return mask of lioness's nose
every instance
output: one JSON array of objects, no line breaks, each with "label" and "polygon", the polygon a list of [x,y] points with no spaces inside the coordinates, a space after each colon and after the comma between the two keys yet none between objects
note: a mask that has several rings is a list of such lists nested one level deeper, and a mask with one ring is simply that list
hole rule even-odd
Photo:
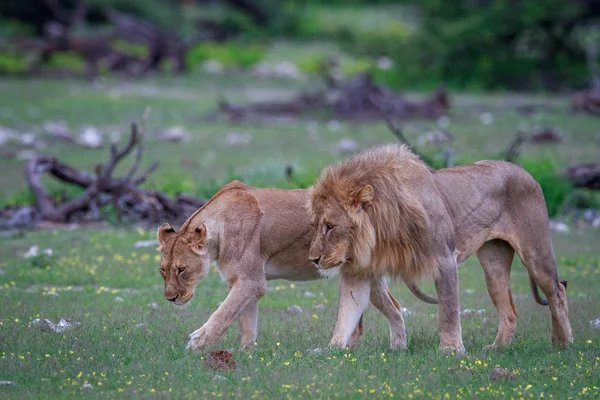
[{"label": "lioness's nose", "polygon": [[311,262],[313,262],[317,267],[319,264],[319,263],[321,256],[314,258],[309,258]]},{"label": "lioness's nose", "polygon": [[175,294],[175,296],[171,298],[166,296],[165,296],[167,300],[171,302],[175,302],[179,296],[179,294]]}]

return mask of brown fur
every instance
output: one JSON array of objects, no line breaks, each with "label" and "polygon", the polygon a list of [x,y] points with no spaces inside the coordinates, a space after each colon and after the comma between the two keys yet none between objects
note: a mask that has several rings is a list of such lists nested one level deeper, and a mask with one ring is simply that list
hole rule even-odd
[{"label": "brown fur", "polygon": [[[179,305],[189,302],[193,295],[195,285],[207,275],[210,262],[214,261],[223,279],[232,290],[223,303],[203,327],[192,333],[188,347],[193,350],[204,349],[214,344],[231,324],[239,318],[240,324],[242,348],[250,348],[256,340],[258,301],[266,292],[266,280],[275,279],[300,280],[315,280],[323,277],[307,257],[312,233],[308,214],[305,207],[308,200],[308,190],[286,190],[253,188],[235,180],[224,186],[200,209],[190,216],[177,232],[167,223],[158,229],[159,250],[162,254],[161,265],[161,275],[165,281],[165,298]],[[387,282],[379,280],[375,282],[381,290],[372,296],[374,302],[390,323],[390,338],[392,347],[406,347],[404,327],[399,306],[395,307],[396,301],[387,290]],[[352,341],[358,340],[362,334],[362,324],[357,324]]]},{"label": "brown fur", "polygon": [[[313,215],[323,215],[324,209],[329,209],[328,216],[338,221],[347,215],[353,227],[350,237],[352,260],[343,266],[344,272],[377,276],[388,274],[401,277],[406,281],[410,282],[418,278],[435,276],[437,269],[431,257],[434,237],[433,227],[423,206],[410,190],[410,182],[422,175],[430,175],[427,168],[406,146],[389,146],[367,151],[342,163],[331,166],[325,169],[314,184],[311,196],[311,206]],[[360,192],[368,185],[372,186],[375,194],[372,199],[361,199]],[[321,221],[313,220],[316,227]]]},{"label": "brown fur", "polygon": [[496,161],[481,161],[470,165],[433,171],[424,165],[403,145],[386,145],[366,151],[325,169],[315,183],[311,195],[311,218],[315,227],[309,257],[325,269],[341,265],[342,281],[340,293],[340,303],[333,344],[343,346],[354,321],[340,323],[339,318],[357,318],[348,305],[351,301],[347,293],[362,299],[369,288],[357,278],[396,275],[409,280],[424,276],[434,276],[439,300],[438,319],[442,349],[459,352],[463,350],[459,314],[457,265],[476,253],[483,268],[489,293],[500,316],[500,326],[493,348],[511,343],[516,325],[517,314],[510,287],[510,270],[514,253],[518,253],[529,273],[536,302],[544,304],[537,292],[538,285],[545,295],[552,315],[552,343],[564,346],[573,340],[568,314],[565,284],[559,283],[550,234],[548,215],[540,186],[526,171],[511,163]]}]

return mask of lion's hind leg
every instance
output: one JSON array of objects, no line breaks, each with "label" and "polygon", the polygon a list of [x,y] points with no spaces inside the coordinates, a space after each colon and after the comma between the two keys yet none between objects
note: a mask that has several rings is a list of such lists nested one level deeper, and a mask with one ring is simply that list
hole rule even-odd
[{"label": "lion's hind leg", "polygon": [[496,309],[499,314],[499,329],[494,343],[487,347],[497,348],[511,343],[516,327],[518,314],[513,301],[510,283],[510,274],[511,266],[514,256],[514,251],[510,244],[502,240],[492,240],[485,243],[477,252],[477,257],[484,271],[486,286]]}]

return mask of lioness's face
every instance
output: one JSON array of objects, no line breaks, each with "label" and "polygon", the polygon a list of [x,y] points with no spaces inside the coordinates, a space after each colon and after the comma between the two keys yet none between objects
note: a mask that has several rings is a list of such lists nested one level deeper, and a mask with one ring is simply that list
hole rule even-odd
[{"label": "lioness's face", "polygon": [[159,250],[161,254],[160,273],[165,282],[164,294],[167,301],[173,302],[177,305],[185,305],[193,297],[195,285],[207,276],[210,262],[207,248],[206,229],[204,224],[192,232],[181,232],[177,234],[169,224],[164,224],[158,230]]},{"label": "lioness's face", "polygon": [[[309,252],[309,259],[321,270],[337,269],[347,262],[352,260],[352,241],[353,223],[347,212],[334,199],[329,199],[323,202],[313,203],[312,208],[312,219],[313,233],[311,245]],[[324,271],[320,271],[325,275]]]}]

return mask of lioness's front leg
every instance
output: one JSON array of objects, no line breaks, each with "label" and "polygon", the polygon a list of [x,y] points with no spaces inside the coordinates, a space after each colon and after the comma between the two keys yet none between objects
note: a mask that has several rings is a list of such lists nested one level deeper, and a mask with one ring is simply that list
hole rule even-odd
[{"label": "lioness's front leg", "polygon": [[258,307],[258,301],[251,304],[244,310],[240,316],[239,321],[239,325],[241,336],[241,343],[240,350],[247,350],[251,349],[256,341],[257,335]]},{"label": "lioness's front leg", "polygon": [[384,276],[371,281],[371,286],[370,301],[387,319],[390,331],[390,348],[393,349],[399,348],[406,349],[407,345],[405,325],[399,304],[389,291],[387,281]]},{"label": "lioness's front leg", "polygon": [[258,301],[266,292],[266,279],[257,281],[251,280],[238,280],[233,286],[224,302],[211,316],[204,326],[191,334],[190,339],[186,348],[193,351],[205,349],[215,344],[225,332],[233,322],[239,318],[242,312],[255,304],[257,305]]},{"label": "lioness's front leg", "polygon": [[362,315],[366,309],[369,303],[370,293],[370,280],[368,279],[353,277],[342,274],[341,278],[338,309],[333,336],[329,345],[331,347],[345,348],[349,343],[349,341]]}]

